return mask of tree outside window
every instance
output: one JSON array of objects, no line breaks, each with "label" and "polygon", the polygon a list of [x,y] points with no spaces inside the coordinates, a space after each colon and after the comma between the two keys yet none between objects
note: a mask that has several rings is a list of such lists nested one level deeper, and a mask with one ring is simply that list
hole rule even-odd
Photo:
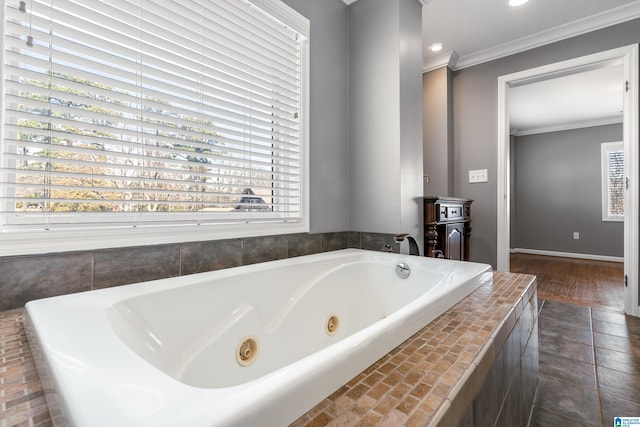
[{"label": "tree outside window", "polygon": [[602,213],[603,221],[624,221],[624,192],[625,188],[624,165],[624,152],[623,141],[603,143],[601,147],[602,177]]}]

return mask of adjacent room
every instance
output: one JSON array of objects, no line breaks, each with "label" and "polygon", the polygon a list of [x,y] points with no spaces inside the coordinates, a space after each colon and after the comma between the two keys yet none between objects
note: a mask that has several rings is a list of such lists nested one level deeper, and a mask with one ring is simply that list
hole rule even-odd
[{"label": "adjacent room", "polygon": [[614,61],[593,65],[564,74],[511,87],[509,94],[511,172],[511,270],[521,272],[528,267],[537,275],[539,297],[624,312],[624,195],[623,94],[625,82],[622,64]]}]

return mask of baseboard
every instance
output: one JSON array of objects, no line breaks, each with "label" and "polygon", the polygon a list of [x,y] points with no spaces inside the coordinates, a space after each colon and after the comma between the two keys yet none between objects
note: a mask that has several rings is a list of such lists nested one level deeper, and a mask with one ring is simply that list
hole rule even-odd
[{"label": "baseboard", "polygon": [[619,257],[602,255],[586,254],[571,253],[565,252],[561,252],[542,250],[531,249],[515,248],[511,248],[510,251],[512,253],[520,253],[536,255],[540,255],[560,257],[573,258],[593,260],[603,261],[618,262],[624,262],[624,257]]}]

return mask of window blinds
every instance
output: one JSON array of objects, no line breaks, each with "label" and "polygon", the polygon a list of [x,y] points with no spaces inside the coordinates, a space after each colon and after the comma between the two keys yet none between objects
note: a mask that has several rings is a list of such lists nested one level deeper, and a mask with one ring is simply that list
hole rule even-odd
[{"label": "window blinds", "polygon": [[[106,1],[38,0],[26,1],[26,11],[20,11],[19,2],[8,0],[5,11],[4,52],[4,119],[1,160],[2,174],[1,208],[4,228],[46,228],[180,223],[301,221],[303,191],[303,45],[306,36],[244,0],[187,1],[149,0],[110,0]],[[31,47],[26,43],[28,37],[34,38]]]}]

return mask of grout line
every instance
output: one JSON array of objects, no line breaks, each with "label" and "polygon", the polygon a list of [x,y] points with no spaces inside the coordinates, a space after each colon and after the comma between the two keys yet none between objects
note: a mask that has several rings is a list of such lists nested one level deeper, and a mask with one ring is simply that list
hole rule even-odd
[{"label": "grout line", "polygon": [[91,259],[90,264],[90,290],[95,290],[95,251],[91,251],[90,254]]},{"label": "grout line", "polygon": [[595,340],[595,335],[593,327],[593,310],[590,306],[589,311],[589,319],[591,334],[592,343],[594,366],[594,370],[596,386],[596,394],[598,401],[598,410],[600,418],[601,425],[605,424],[604,423],[601,394],[600,392],[599,375],[598,365]]}]

